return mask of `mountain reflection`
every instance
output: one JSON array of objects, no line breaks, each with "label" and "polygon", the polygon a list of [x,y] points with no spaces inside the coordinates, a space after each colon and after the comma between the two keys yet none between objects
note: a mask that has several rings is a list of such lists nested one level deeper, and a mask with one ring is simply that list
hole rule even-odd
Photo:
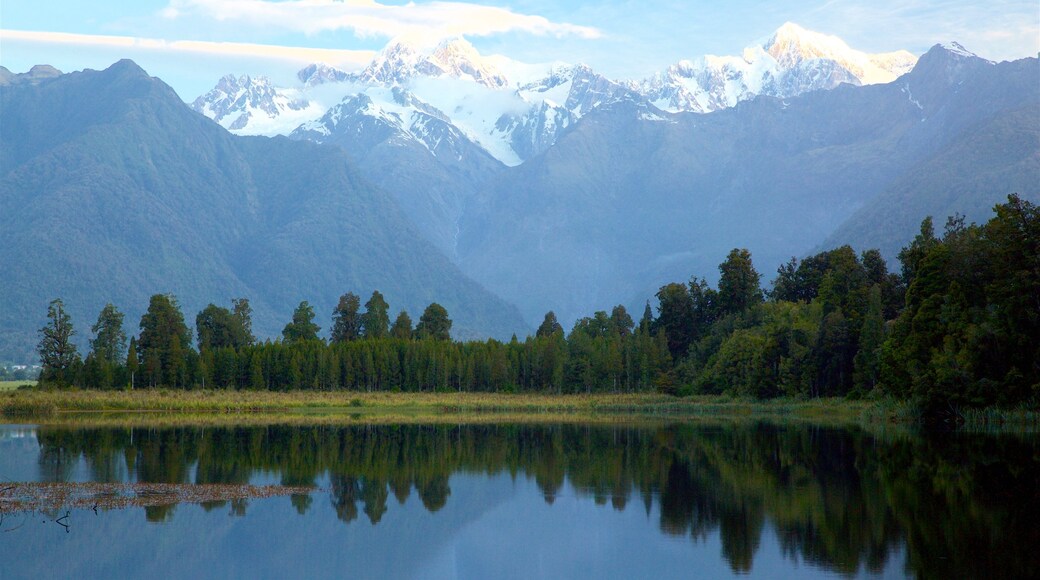
[{"label": "mountain reflection", "polygon": [[[403,504],[413,492],[431,513],[451,502],[450,476],[455,473],[520,475],[533,478],[548,505],[565,493],[576,493],[617,510],[658,508],[661,532],[699,542],[717,532],[724,557],[734,572],[750,571],[767,525],[775,529],[785,556],[851,575],[862,569],[880,573],[890,557],[905,551],[910,572],[925,577],[1027,577],[1035,572],[1040,534],[1031,517],[1040,512],[1040,441],[1033,437],[956,434],[877,436],[862,430],[749,423],[706,426],[676,425],[660,428],[526,425],[300,427],[282,426],[225,428],[89,429],[40,428],[40,480],[65,481],[82,457],[94,482],[134,481],[151,483],[246,484],[256,477],[275,475],[284,486],[324,486],[338,519],[348,524],[363,517],[378,525],[392,500]],[[175,505],[145,508],[150,522],[174,518]],[[236,515],[246,514],[248,501],[204,503],[206,509],[226,508]],[[302,493],[291,498],[297,512],[304,515],[318,499]]]}]

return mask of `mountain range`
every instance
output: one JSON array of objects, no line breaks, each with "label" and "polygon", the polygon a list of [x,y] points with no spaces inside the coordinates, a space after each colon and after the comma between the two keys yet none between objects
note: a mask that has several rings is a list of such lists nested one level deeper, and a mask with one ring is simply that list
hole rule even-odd
[{"label": "mountain range", "polygon": [[384,294],[393,312],[406,308],[415,320],[429,302],[439,302],[449,310],[457,337],[504,336],[527,329],[516,308],[495,297],[465,275],[419,233],[388,194],[362,179],[342,149],[286,139],[235,136],[185,105],[171,88],[130,61],[120,61],[105,70],[15,78],[1,87],[0,110],[3,146],[0,150],[0,256],[4,282],[0,286],[0,356],[29,360],[49,299],[62,297],[83,339],[104,303],[113,302],[126,313],[126,331],[133,333],[151,294],[171,292],[178,297],[190,328],[196,315],[209,301],[226,306],[234,296],[250,298],[254,311],[254,329],[260,338],[278,336],[298,303],[307,299],[315,308],[318,324],[327,329],[338,296],[351,290],[365,299],[376,288]]},{"label": "mountain range", "polygon": [[980,222],[1009,192],[1040,200],[1040,68],[1036,57],[994,64],[954,44],[937,45],[919,58],[904,52],[870,55],[851,49],[841,41],[787,24],[737,57],[707,57],[678,63],[645,80],[613,81],[580,64],[528,65],[497,56],[482,56],[460,38],[427,49],[395,40],[362,70],[347,72],[317,63],[299,71],[297,87],[274,87],[264,76],[228,76],[188,106],[167,86],[125,61],[105,71],[64,74],[44,66],[18,76],[0,68],[3,89],[0,131],[0,258],[7,280],[0,288],[0,355],[30,352],[48,299],[63,295],[83,328],[107,300],[117,301],[134,321],[152,292],[173,291],[192,314],[207,302],[247,296],[255,303],[258,334],[274,337],[298,300],[309,299],[324,318],[341,292],[383,290],[392,306],[414,314],[433,299],[449,307],[458,337],[524,334],[551,308],[564,324],[619,303],[638,310],[661,284],[701,275],[712,281],[729,248],[748,247],[764,280],[786,259],[847,243],[860,250],[878,246],[891,261],[927,214],[939,225],[956,212]]}]

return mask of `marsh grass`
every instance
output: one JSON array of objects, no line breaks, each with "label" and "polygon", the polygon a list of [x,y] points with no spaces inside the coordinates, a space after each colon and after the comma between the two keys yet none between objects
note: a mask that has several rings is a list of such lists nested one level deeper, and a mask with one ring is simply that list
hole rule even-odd
[{"label": "marsh grass", "polygon": [[855,422],[868,404],[837,399],[755,401],[716,396],[675,397],[655,394],[579,394],[571,395],[476,393],[405,393],[323,392],[307,391],[284,393],[215,390],[195,391],[144,390],[128,391],[33,390],[0,393],[0,412],[9,417],[45,417],[87,412],[125,412],[220,414],[243,415],[257,413],[291,415],[343,415],[462,416],[487,415],[500,419],[504,416],[570,416],[619,418],[629,416],[672,418],[691,417],[750,417],[809,418],[819,421]]}]

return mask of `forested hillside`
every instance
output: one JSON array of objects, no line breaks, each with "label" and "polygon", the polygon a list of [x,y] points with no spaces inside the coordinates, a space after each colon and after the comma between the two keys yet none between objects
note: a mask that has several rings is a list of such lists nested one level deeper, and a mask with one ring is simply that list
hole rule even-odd
[{"label": "forested hillside", "polygon": [[0,286],[0,353],[14,360],[30,360],[48,300],[63,295],[70,313],[79,321],[96,314],[107,301],[118,303],[136,320],[156,293],[174,293],[194,312],[209,302],[249,296],[255,315],[255,329],[260,336],[274,336],[302,296],[328,312],[342,293],[379,287],[396,307],[416,313],[435,297],[457,313],[455,331],[460,337],[505,336],[527,327],[515,309],[467,278],[420,234],[387,194],[362,178],[341,149],[287,140],[237,137],[188,108],[169,87],[129,61],[122,61],[103,71],[84,71],[3,87],[0,115],[3,141],[0,182],[0,256],[4,281]]}]

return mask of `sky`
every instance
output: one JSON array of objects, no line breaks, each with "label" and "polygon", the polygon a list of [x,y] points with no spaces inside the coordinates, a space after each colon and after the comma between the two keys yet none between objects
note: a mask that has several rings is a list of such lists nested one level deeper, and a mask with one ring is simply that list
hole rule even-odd
[{"label": "sky", "polygon": [[99,2],[76,0],[4,0],[0,5],[0,65],[21,73],[35,64],[47,63],[67,72],[87,68],[102,69],[122,58],[130,58],[172,86],[188,102],[208,90],[226,73],[270,76],[276,84],[291,85],[295,72],[310,62],[324,62],[349,71],[361,67],[391,39],[401,37],[431,42],[443,37],[465,37],[483,54],[500,54],[525,62],[584,62],[610,78],[642,79],[683,58],[693,59],[706,54],[740,54],[743,48],[763,39],[787,21],[844,39],[851,47],[873,53],[905,49],[919,55],[938,42],[956,41],[983,57],[998,61],[1034,56],[1040,52],[1040,4],[1034,0],[873,0],[673,1],[495,0],[482,2],[373,0],[114,0]]}]

